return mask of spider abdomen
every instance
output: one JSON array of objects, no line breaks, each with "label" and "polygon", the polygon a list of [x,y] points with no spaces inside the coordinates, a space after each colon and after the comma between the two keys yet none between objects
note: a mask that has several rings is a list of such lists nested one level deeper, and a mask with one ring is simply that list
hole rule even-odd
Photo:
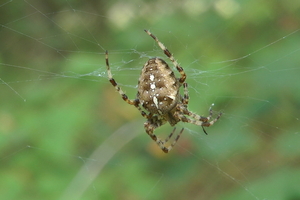
[{"label": "spider abdomen", "polygon": [[145,109],[154,114],[165,114],[171,111],[176,105],[178,101],[179,97],[179,80],[175,77],[174,73],[165,61],[159,58],[152,58],[147,61],[142,70],[138,83],[138,89],[137,98]]}]

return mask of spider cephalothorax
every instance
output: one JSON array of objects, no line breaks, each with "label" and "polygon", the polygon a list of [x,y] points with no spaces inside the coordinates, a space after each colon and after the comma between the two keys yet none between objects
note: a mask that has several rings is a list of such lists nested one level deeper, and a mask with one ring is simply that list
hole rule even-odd
[{"label": "spider cephalothorax", "polygon": [[[159,58],[150,58],[145,64],[142,70],[138,83],[138,90],[136,99],[130,101],[127,96],[117,84],[113,78],[110,69],[108,59],[108,53],[106,50],[106,63],[109,80],[127,103],[136,107],[147,120],[144,124],[145,131],[159,146],[167,154],[173,147],[175,145],[184,129],[181,130],[171,145],[166,146],[166,142],[172,137],[176,129],[176,127],[165,140],[162,140],[154,134],[154,130],[167,122],[172,126],[176,125],[180,121],[208,127],[214,124],[220,117],[222,113],[219,114],[214,120],[210,121],[212,115],[212,111],[210,108],[210,114],[207,118],[193,113],[188,110],[187,107],[189,100],[187,85],[185,81],[186,75],[183,69],[177,62],[167,48],[151,33],[147,30],[144,31],[153,38],[171,61],[181,76],[177,79],[172,70],[165,61]],[[180,95],[179,90],[182,85],[184,89],[184,96]],[[150,113],[144,112],[141,106]]]}]

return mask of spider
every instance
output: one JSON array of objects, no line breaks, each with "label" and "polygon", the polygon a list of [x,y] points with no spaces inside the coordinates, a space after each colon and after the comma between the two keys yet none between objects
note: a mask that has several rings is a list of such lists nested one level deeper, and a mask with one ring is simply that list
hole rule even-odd
[{"label": "spider", "polygon": [[[167,122],[172,126],[175,126],[180,121],[197,125],[202,126],[204,133],[207,134],[203,127],[208,127],[212,125],[221,117],[222,113],[219,114],[215,119],[210,121],[213,113],[212,108],[209,109],[209,117],[204,117],[189,111],[187,107],[189,102],[188,85],[185,81],[186,79],[186,75],[182,67],[177,62],[168,49],[148,30],[144,30],[147,34],[153,38],[164,53],[170,60],[180,74],[180,78],[176,78],[173,71],[163,59],[155,57],[148,60],[143,67],[138,82],[138,89],[136,99],[130,100],[114,79],[110,69],[108,55],[108,51],[105,52],[105,58],[108,77],[110,82],[119,93],[125,102],[136,107],[140,111],[141,115],[147,119],[147,120],[144,124],[145,131],[157,144],[166,154],[172,149],[179,139],[184,129],[182,129],[171,144],[167,146],[166,144],[172,137],[176,129],[175,127],[167,138],[163,140],[154,134],[154,130]],[[180,95],[179,90],[183,85],[184,95]],[[144,110],[149,111],[148,115]]]}]

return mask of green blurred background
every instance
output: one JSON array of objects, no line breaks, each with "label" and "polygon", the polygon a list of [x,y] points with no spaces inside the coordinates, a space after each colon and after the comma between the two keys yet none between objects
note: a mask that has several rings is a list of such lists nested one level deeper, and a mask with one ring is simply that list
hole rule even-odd
[{"label": "green blurred background", "polygon": [[[300,200],[300,137],[299,133],[300,87],[300,1],[273,1],[263,0],[241,1],[237,0],[199,1],[190,0],[170,1],[75,1],[49,1],[28,0],[2,2],[0,6],[0,92],[0,193],[1,199],[189,199],[217,200],[248,199]],[[146,134],[143,129],[144,120],[135,108],[125,103],[107,80],[103,51],[108,50],[113,76],[131,98],[135,98],[137,81],[143,64],[151,57],[159,56],[171,64],[153,40],[142,29],[150,29],[170,50],[186,72],[190,98],[189,109],[201,115],[208,115],[209,106],[214,102],[213,113],[223,112],[221,119],[213,126],[206,129],[208,136],[203,133],[201,127],[188,124],[179,124],[177,128],[186,127],[185,131],[173,150],[166,156]],[[155,132],[163,138],[173,129],[167,125]]]}]

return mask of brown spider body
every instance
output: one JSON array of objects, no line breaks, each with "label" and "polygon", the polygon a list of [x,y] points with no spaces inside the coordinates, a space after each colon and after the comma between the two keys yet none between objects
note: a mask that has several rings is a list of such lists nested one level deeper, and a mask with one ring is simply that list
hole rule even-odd
[{"label": "brown spider body", "polygon": [[[158,137],[154,134],[154,130],[167,122],[172,126],[176,125],[180,121],[197,125],[204,127],[204,126],[208,127],[212,125],[221,117],[221,112],[214,120],[210,121],[213,113],[210,107],[210,114],[208,117],[204,117],[191,112],[186,108],[189,102],[188,89],[187,90],[188,85],[185,81],[186,75],[182,67],[177,62],[169,51],[153,34],[146,30],[144,31],[154,39],[174,65],[181,76],[177,79],[172,70],[165,61],[159,58],[155,58],[149,59],[143,68],[138,83],[138,90],[136,99],[130,100],[118,85],[114,79],[110,70],[108,58],[108,54],[107,50],[105,58],[109,80],[122,97],[124,101],[131,105],[134,105],[147,120],[144,124],[145,131],[158,145],[166,154],[171,150],[178,140],[184,129],[181,130],[173,142],[168,146],[165,145],[173,135],[176,129],[175,127],[167,138],[163,140]],[[184,94],[182,97],[179,92],[181,85],[184,89]],[[148,114],[143,111],[142,107],[149,112]]]},{"label": "brown spider body", "polygon": [[159,58],[152,58],[145,64],[142,70],[138,83],[138,89],[137,98],[142,106],[148,111],[153,114],[161,115],[161,119],[168,121],[173,127],[179,120],[174,118],[175,107],[178,101],[181,97],[179,93],[179,89],[180,85],[179,80],[175,76],[173,72],[165,61]]}]

